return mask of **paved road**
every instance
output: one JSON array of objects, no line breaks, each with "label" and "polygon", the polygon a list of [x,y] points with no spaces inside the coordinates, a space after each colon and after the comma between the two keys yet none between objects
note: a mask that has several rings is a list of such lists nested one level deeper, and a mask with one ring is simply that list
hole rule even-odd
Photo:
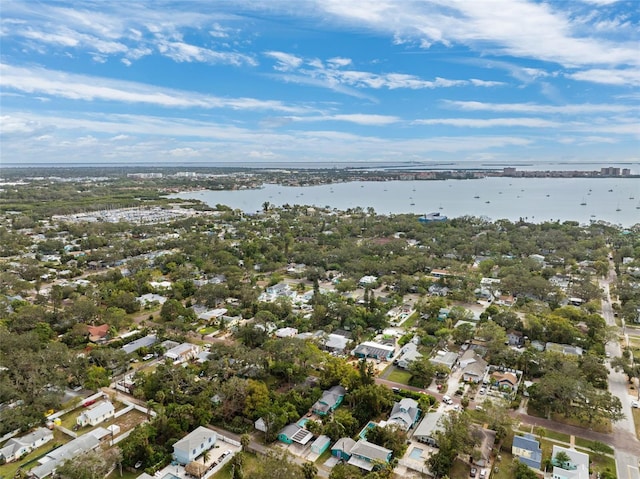
[{"label": "paved road", "polygon": [[[612,369],[608,364],[610,371],[608,379],[610,392],[619,398],[626,418],[613,424],[613,439],[608,442],[616,447],[615,456],[618,473],[618,479],[640,479],[640,443],[635,434],[635,428],[631,406],[631,398],[627,389],[627,379],[625,375]],[[604,279],[600,280],[600,285],[604,293],[604,298],[602,302],[602,313],[607,325],[616,325],[610,293],[610,285],[617,279],[613,261],[610,261],[609,275]],[[607,352],[613,357],[622,355],[619,342],[611,342],[606,347]]]}]

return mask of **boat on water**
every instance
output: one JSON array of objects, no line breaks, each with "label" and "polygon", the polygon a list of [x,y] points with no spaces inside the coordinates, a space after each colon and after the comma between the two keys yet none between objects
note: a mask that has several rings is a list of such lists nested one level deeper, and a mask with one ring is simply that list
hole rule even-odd
[{"label": "boat on water", "polygon": [[491,202],[488,200],[484,202],[487,204],[488,204]]},{"label": "boat on water", "polygon": [[481,197],[479,195],[475,195],[474,197],[475,199],[479,199]]}]

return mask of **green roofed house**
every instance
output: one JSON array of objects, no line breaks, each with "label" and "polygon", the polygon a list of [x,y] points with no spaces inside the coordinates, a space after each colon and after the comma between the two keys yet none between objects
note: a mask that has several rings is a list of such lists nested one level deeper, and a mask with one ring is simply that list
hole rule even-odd
[{"label": "green roofed house", "polygon": [[339,407],[343,400],[346,393],[345,388],[339,385],[337,385],[323,392],[322,396],[312,407],[312,411],[320,416],[324,416],[332,412]]},{"label": "green roofed house", "polygon": [[277,437],[279,441],[288,444],[296,443],[302,445],[306,445],[313,438],[313,434],[304,428],[299,425],[295,423],[291,423],[283,428],[279,433]]}]

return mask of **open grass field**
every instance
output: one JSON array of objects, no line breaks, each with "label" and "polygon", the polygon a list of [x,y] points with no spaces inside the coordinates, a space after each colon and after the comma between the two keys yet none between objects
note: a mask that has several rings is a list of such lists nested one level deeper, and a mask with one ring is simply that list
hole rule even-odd
[{"label": "open grass field", "polygon": [[[243,468],[243,471],[246,475],[254,471],[257,466],[258,461],[257,457],[253,454],[245,453],[245,460]],[[232,479],[231,470],[231,461],[224,466],[222,470],[211,476],[211,479]]]},{"label": "open grass field", "polygon": [[[410,373],[397,368],[396,368],[388,375],[387,380],[406,385],[408,384],[411,377]],[[394,366],[389,366],[392,367]]]}]

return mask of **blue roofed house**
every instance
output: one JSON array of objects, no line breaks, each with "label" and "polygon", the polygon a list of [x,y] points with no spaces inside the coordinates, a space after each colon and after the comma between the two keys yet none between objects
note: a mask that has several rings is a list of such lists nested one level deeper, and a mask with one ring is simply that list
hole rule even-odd
[{"label": "blue roofed house", "polygon": [[204,427],[200,426],[173,445],[173,457],[180,464],[185,465],[190,463],[202,454],[215,446],[217,438],[216,432]]},{"label": "blue roofed house", "polygon": [[534,469],[541,469],[542,451],[538,441],[531,434],[525,434],[522,436],[514,436],[512,447],[512,454],[519,459],[519,461]]},{"label": "blue roofed house", "polygon": [[396,425],[402,430],[407,431],[413,427],[420,417],[420,410],[417,401],[410,398],[402,398],[399,402],[395,402],[388,420],[386,421],[387,425],[392,424]]},{"label": "blue roofed house", "polygon": [[324,416],[332,412],[339,407],[343,400],[346,393],[345,388],[337,384],[328,390],[323,391],[322,397],[312,406],[312,411],[320,416]]}]

